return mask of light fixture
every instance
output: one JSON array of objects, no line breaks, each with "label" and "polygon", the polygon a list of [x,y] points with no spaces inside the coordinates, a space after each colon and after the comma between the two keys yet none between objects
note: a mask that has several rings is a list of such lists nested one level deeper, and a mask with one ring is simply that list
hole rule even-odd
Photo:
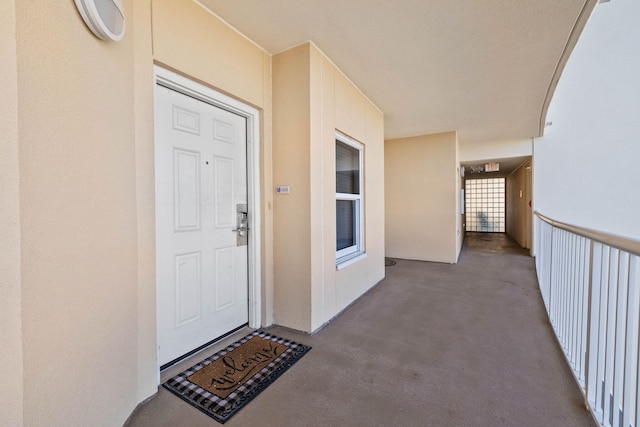
[{"label": "light fixture", "polygon": [[124,12],[121,0],[74,0],[76,6],[84,21],[91,31],[100,39],[105,40],[119,41],[123,38],[125,30],[125,19]]}]

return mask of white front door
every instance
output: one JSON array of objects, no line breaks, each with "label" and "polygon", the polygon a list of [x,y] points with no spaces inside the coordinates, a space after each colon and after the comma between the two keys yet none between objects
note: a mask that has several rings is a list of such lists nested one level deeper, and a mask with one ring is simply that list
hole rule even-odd
[{"label": "white front door", "polygon": [[248,323],[248,255],[245,231],[236,231],[247,225],[247,118],[162,86],[155,86],[156,214],[156,249],[158,341],[159,364],[163,365],[215,339],[236,328]]}]

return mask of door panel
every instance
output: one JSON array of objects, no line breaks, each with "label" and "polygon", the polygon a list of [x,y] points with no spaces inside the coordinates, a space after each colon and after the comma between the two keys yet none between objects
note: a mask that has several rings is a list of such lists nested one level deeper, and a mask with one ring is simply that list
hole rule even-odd
[{"label": "door panel", "polygon": [[174,148],[173,152],[174,162],[174,181],[173,185],[174,191],[174,231],[196,231],[200,229],[200,202],[199,198],[200,194],[200,154]]},{"label": "door panel", "polygon": [[247,203],[246,118],[164,87],[157,85],[155,94],[156,170],[156,218],[158,329],[159,365],[164,364],[248,322],[248,259],[247,246],[238,246],[236,233],[237,205]]},{"label": "door panel", "polygon": [[175,280],[177,315],[176,325],[180,327],[192,322],[201,319],[201,309],[200,305],[201,295],[200,290],[202,285],[200,273],[201,269],[201,252],[182,255],[175,257]]}]

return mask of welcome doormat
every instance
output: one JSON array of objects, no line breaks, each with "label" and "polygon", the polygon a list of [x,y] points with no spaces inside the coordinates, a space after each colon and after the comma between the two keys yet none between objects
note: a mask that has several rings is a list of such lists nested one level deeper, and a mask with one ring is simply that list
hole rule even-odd
[{"label": "welcome doormat", "polygon": [[310,347],[263,332],[255,331],[165,382],[163,386],[176,395],[221,423],[225,422],[294,364],[312,348]]}]

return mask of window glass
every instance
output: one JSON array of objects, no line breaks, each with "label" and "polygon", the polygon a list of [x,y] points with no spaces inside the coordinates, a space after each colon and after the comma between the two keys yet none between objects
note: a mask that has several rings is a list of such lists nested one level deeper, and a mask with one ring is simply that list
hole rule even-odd
[{"label": "window glass", "polygon": [[336,143],[336,193],[353,194],[360,194],[359,181],[360,172],[359,167],[359,158],[360,154],[359,150],[337,140]]},{"label": "window glass", "polygon": [[354,215],[355,211],[355,200],[336,200],[336,207],[337,241],[337,249],[338,251],[355,245],[355,238],[354,234],[356,219]]},{"label": "window glass", "polygon": [[485,232],[505,232],[505,178],[489,178],[487,179],[465,179],[466,231]]},{"label": "window glass", "polygon": [[341,134],[336,134],[335,156],[336,160],[336,257],[337,265],[350,260],[364,253],[363,222],[363,190],[362,186],[363,180],[363,145]]}]

